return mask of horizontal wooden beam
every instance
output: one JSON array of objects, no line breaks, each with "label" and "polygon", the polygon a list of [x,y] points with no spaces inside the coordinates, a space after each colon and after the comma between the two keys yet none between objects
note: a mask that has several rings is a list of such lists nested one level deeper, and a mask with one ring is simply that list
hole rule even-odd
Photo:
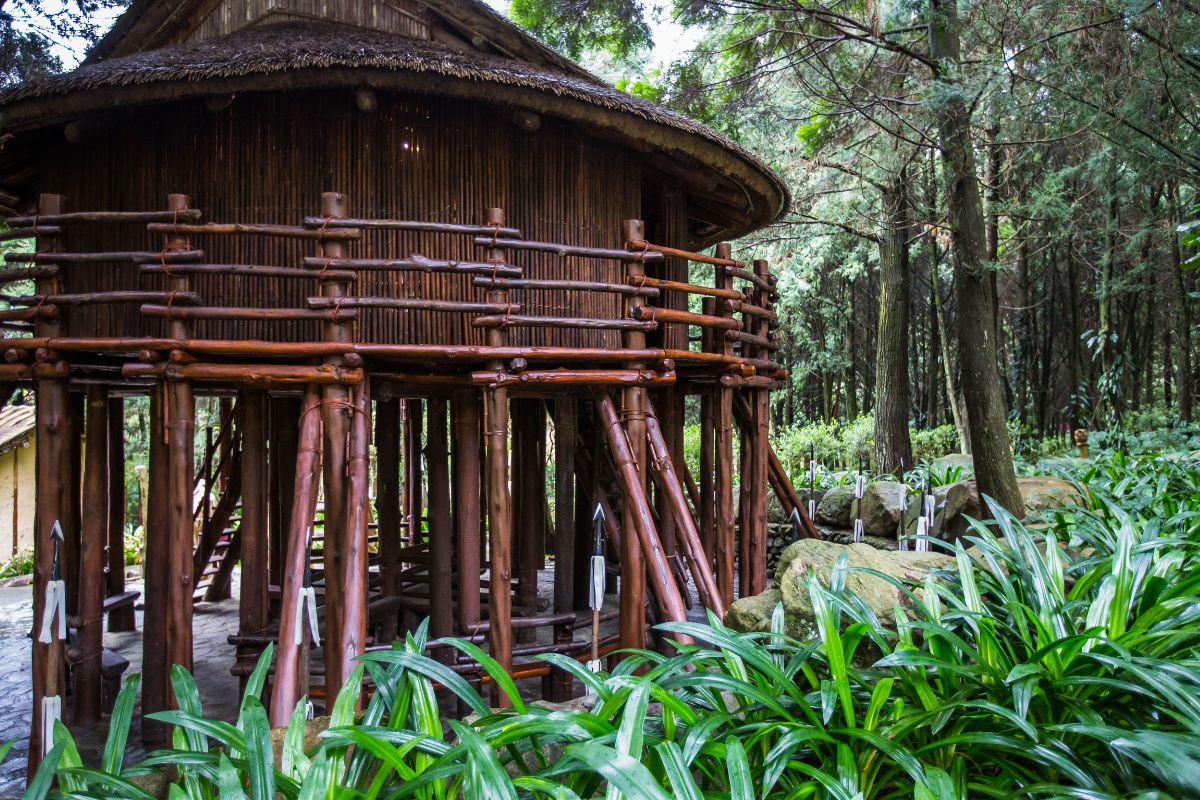
[{"label": "horizontal wooden beam", "polygon": [[423,232],[451,233],[455,234],[496,236],[502,238],[520,238],[521,232],[517,228],[422,221],[413,221],[385,219],[344,218],[338,217],[330,218],[310,216],[304,218],[304,226],[311,228],[350,228]]}]

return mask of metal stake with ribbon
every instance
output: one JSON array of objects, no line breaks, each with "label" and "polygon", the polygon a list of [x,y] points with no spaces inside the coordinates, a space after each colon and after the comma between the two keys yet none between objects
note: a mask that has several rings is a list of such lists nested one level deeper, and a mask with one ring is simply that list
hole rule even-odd
[{"label": "metal stake with ribbon", "polygon": [[860,456],[858,470],[855,482],[855,519],[853,525],[853,530],[852,541],[856,543],[864,541],[864,529],[862,517],[862,502],[865,492],[865,478],[862,459]]},{"label": "metal stake with ribbon", "polygon": [[66,585],[61,573],[61,547],[64,540],[63,532],[59,520],[54,521],[50,536],[53,547],[53,556],[51,570],[51,579],[46,583],[42,619],[38,640],[42,644],[49,644],[53,641],[55,630],[59,641],[65,641],[67,633],[66,610]]},{"label": "metal stake with ribbon", "polygon": [[599,639],[600,613],[603,606],[606,586],[606,565],[602,547],[602,529],[605,517],[602,505],[598,502],[593,516],[594,530],[594,545],[593,554],[590,559],[590,582],[589,605],[592,611],[591,658],[587,663],[588,669],[595,674],[601,671],[601,663],[599,653]]}]

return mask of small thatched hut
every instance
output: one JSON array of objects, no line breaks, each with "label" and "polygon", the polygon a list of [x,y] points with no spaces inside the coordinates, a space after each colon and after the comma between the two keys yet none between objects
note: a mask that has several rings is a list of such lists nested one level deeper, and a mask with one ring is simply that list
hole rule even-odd
[{"label": "small thatched hut", "polygon": [[[11,341],[3,378],[37,385],[39,455],[37,625],[54,615],[58,575],[77,630],[66,649],[55,620],[35,649],[36,738],[71,676],[72,722],[87,725],[98,716],[101,603],[105,601],[104,544],[120,538],[122,397],[149,394],[151,406],[143,712],[169,705],[169,665],[190,665],[193,597],[220,597],[235,556],[241,561],[239,671],[271,640],[280,644],[272,674],[272,719],[284,719],[300,693],[339,684],[354,656],[428,615],[434,636],[479,635],[517,676],[541,676],[550,696],[570,693],[570,679],[524,658],[547,649],[593,659],[587,576],[594,508],[603,508],[607,558],[620,573],[619,634],[598,647],[644,644],[648,620],[683,617],[691,593],[720,612],[739,588],[753,594],[765,583],[766,487],[799,506],[767,443],[768,392],[785,374],[773,361],[774,281],[763,262],[741,263],[721,244],[712,256],[697,251],[773,221],[787,202],[780,179],[748,152],[696,122],[614,90],[474,0],[137,0],[73,73],[34,80],[1,93],[0,199],[12,209],[8,238],[36,237],[37,253],[12,255],[6,282],[34,279],[37,289],[0,313],[0,324],[29,334]],[[687,394],[695,394],[703,436],[698,475],[681,458]],[[222,421],[196,459],[196,397],[221,397]],[[324,645],[322,680],[300,629],[313,594]],[[537,576],[551,552],[555,565],[550,614],[538,603]],[[546,500],[547,418],[553,417],[554,519]],[[467,674],[479,668],[433,649]],[[734,433],[742,435],[741,464],[734,464]],[[735,507],[733,475],[739,471],[742,501]]]}]

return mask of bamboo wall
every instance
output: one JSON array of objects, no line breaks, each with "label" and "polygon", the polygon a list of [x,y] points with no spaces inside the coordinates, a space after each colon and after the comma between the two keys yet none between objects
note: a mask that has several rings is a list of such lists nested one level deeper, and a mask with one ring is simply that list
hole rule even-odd
[{"label": "bamboo wall", "polygon": [[[57,143],[42,158],[39,190],[65,194],[74,210],[146,210],[163,208],[169,191],[190,194],[207,221],[299,224],[303,217],[316,215],[321,191],[346,192],[351,216],[483,224],[486,207],[499,206],[526,238],[602,247],[620,247],[620,222],[641,212],[641,167],[628,150],[581,135],[573,126],[546,117],[537,132],[520,131],[503,111],[436,98],[380,94],[376,112],[359,112],[349,91],[241,95],[226,110],[211,112],[196,102],[148,108],[76,145]],[[357,340],[402,343],[483,343],[482,331],[470,328],[471,315],[375,309],[361,311]],[[303,307],[306,298],[317,294],[314,281],[197,276],[193,283],[207,305]],[[314,243],[254,237],[194,237],[209,263],[299,266],[303,257],[318,254]],[[418,253],[437,258],[478,259],[484,254],[466,236],[370,231],[349,248],[354,257],[398,257]],[[354,295],[483,300],[483,291],[471,286],[470,277],[373,271],[361,273]],[[156,336],[166,334],[166,321],[142,319],[136,305],[72,308],[69,331],[78,336]],[[595,293],[527,291],[512,294],[523,314],[616,318],[622,315],[620,296]],[[529,277],[621,281],[620,263],[520,252],[510,257]],[[198,322],[197,337],[282,340],[318,340],[316,322]],[[162,276],[141,275],[135,265],[110,264],[74,270],[64,292],[163,288]],[[158,250],[162,243],[133,225],[73,233],[64,244],[71,251]],[[512,329],[511,343],[617,347],[620,335],[610,330]]]},{"label": "bamboo wall", "polygon": [[320,19],[393,33],[420,39],[429,39],[429,25],[421,20],[422,6],[410,0],[391,0],[387,4],[368,0],[227,0],[218,4],[200,23],[188,38],[189,41],[207,40],[234,32],[252,23],[264,21],[269,17],[270,21]]}]

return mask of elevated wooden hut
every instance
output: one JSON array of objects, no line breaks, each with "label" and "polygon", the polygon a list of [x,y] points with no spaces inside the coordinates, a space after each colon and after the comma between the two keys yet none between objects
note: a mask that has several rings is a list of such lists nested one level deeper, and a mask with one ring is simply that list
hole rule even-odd
[{"label": "elevated wooden hut", "polygon": [[[774,361],[774,281],[764,262],[741,263],[720,243],[773,221],[787,202],[781,180],[751,154],[700,124],[610,88],[474,0],[137,0],[78,70],[16,86],[1,95],[0,199],[12,210],[5,239],[34,238],[36,251],[9,255],[5,284],[34,280],[33,293],[8,296],[0,324],[22,333],[8,343],[3,379],[35,384],[38,400],[38,543],[34,742],[66,696],[72,722],[87,725],[99,716],[101,625],[105,598],[122,595],[118,569],[106,571],[106,543],[121,541],[121,399],[135,393],[151,396],[143,713],[170,706],[169,666],[191,664],[193,599],[222,595],[235,557],[241,562],[239,670],[275,640],[270,717],[283,721],[300,694],[340,684],[354,656],[428,615],[433,636],[477,636],[517,676],[543,676],[546,693],[561,697],[571,682],[527,656],[550,649],[589,659],[588,573],[594,507],[601,506],[608,559],[620,576],[619,636],[602,647],[643,645],[649,621],[683,618],[691,595],[719,613],[735,595],[764,587],[767,487],[803,513],[767,442],[768,393],[785,374]],[[703,439],[698,475],[681,458],[687,394],[699,395]],[[223,420],[196,457],[196,397],[222,397]],[[316,595],[323,649],[310,674],[307,598]],[[548,552],[555,562],[552,609],[538,606],[537,575]],[[482,681],[478,665],[433,646],[452,667]],[[547,453],[553,451],[554,509],[548,520]]]}]

